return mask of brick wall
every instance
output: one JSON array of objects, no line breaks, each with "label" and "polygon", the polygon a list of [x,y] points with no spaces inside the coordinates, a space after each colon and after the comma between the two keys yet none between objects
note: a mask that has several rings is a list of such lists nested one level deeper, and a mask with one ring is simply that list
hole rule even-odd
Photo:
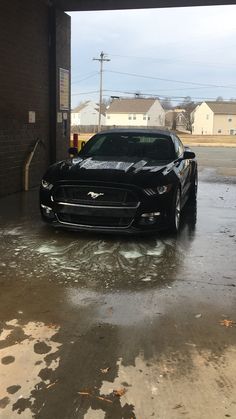
[{"label": "brick wall", "polygon": [[[0,158],[0,191],[1,195],[21,190],[23,182],[23,165],[33,144],[38,137],[44,141],[45,146],[39,148],[32,163],[31,175],[31,186],[37,184],[42,173],[46,168],[49,162],[48,158],[49,154],[49,120],[48,115],[49,107],[48,28],[48,6],[39,0],[15,0],[11,3],[7,0],[1,0],[0,27],[1,34],[0,49]],[[28,111],[36,111],[36,124],[28,124]]]},{"label": "brick wall", "polygon": [[[50,75],[50,63],[49,8],[45,0],[1,0],[0,25],[0,196],[19,191],[23,189],[23,167],[29,153],[38,137],[45,144],[37,150],[30,169],[30,187],[38,185],[43,174],[50,163],[52,143],[54,140],[57,153],[56,158],[63,158],[69,142],[69,132],[66,145],[66,138],[56,138],[56,123],[54,127],[54,139],[50,130],[50,83],[52,83],[52,70]],[[70,20],[60,11],[60,24],[58,29],[57,50],[58,64],[70,69]],[[28,111],[35,111],[37,121],[33,124],[29,123]],[[55,68],[55,84],[57,69]],[[66,24],[62,22],[66,18]]]}]

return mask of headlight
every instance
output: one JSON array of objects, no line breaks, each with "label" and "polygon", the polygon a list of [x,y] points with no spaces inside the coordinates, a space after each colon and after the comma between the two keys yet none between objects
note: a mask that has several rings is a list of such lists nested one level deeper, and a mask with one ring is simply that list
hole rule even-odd
[{"label": "headlight", "polygon": [[53,186],[53,184],[52,184],[47,181],[43,179],[41,183],[42,187],[47,190],[51,190]]},{"label": "headlight", "polygon": [[155,188],[148,188],[144,189],[144,191],[148,196],[157,195],[161,195],[166,193],[169,192],[172,186],[171,184],[167,185],[164,185],[158,186]]},{"label": "headlight", "polygon": [[168,192],[169,188],[168,190],[169,185],[164,185],[162,186],[158,186],[157,189],[158,194],[162,195],[163,194],[167,192]]}]

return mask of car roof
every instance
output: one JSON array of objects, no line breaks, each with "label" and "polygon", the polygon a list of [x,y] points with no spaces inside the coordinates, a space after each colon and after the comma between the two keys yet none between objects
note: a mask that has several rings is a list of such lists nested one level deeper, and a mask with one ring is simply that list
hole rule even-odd
[{"label": "car roof", "polygon": [[113,128],[115,129],[110,129],[102,131],[101,131],[97,134],[107,134],[111,133],[122,134],[161,134],[166,135],[170,137],[172,133],[171,131],[162,129],[140,129],[126,128],[128,129],[122,128],[123,129],[117,128]]}]

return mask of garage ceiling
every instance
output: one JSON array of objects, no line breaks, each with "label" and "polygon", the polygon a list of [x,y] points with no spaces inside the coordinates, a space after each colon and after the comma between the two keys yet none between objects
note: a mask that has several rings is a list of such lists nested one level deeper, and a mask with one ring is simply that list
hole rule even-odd
[{"label": "garage ceiling", "polygon": [[236,0],[54,0],[57,7],[65,11],[78,11],[101,10],[130,9],[151,8],[178,7],[196,6],[219,5],[225,5],[236,4]]}]

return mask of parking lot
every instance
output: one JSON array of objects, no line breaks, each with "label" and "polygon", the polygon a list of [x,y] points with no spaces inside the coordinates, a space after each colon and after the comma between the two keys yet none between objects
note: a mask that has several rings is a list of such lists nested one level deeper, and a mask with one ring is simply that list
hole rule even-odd
[{"label": "parking lot", "polygon": [[39,215],[37,190],[9,196],[0,200],[0,288],[0,418],[85,419],[174,419],[184,417],[188,419],[221,419],[225,417],[236,418],[236,287],[236,148],[195,147],[200,169],[199,195],[196,208],[188,207],[184,211],[181,230],[177,237],[164,232],[154,236],[132,237],[111,236],[54,230],[43,224]]}]

